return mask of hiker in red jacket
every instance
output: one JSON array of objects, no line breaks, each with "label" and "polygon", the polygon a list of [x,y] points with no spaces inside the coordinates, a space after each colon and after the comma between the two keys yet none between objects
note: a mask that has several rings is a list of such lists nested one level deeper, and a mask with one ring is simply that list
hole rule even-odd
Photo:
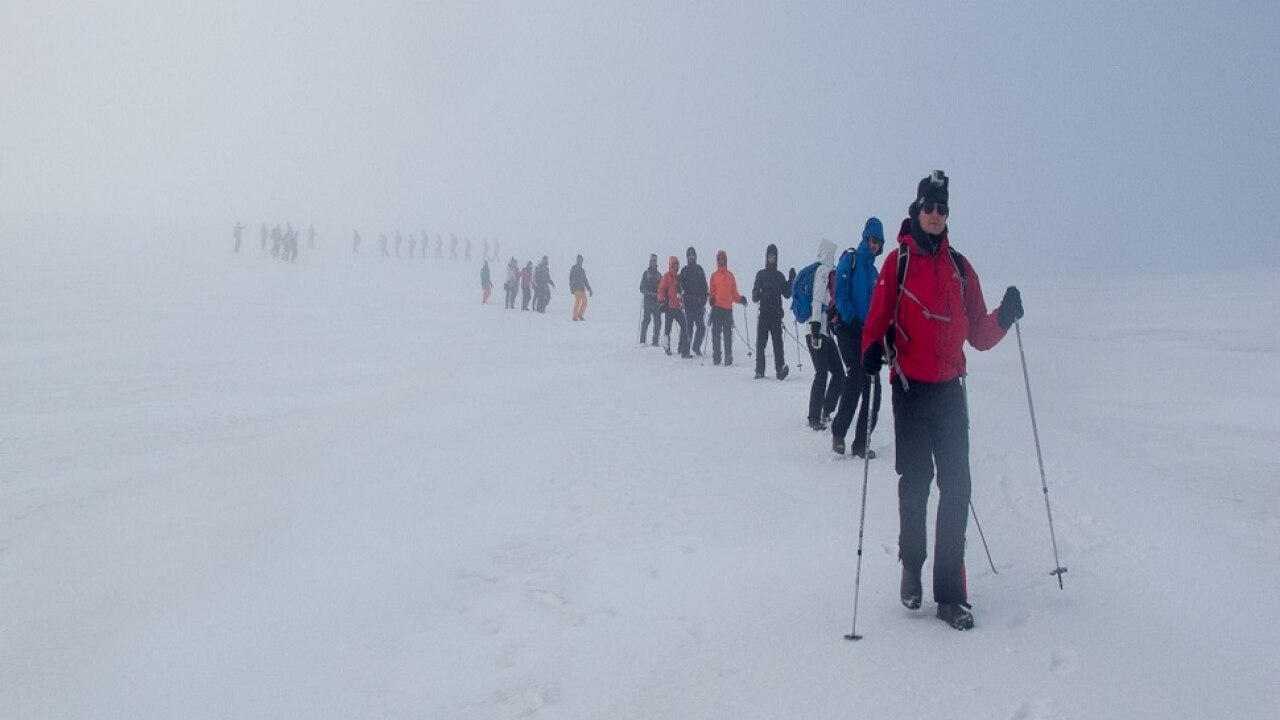
[{"label": "hiker in red jacket", "polygon": [[967,630],[975,624],[967,599],[964,570],[965,537],[971,490],[964,342],[984,351],[998,343],[1023,312],[1018,289],[1009,287],[999,308],[988,313],[976,272],[963,256],[951,249],[947,229],[949,181],[943,171],[936,171],[921,181],[898,236],[900,247],[888,254],[874,290],[862,338],[864,369],[868,375],[877,375],[888,355],[893,404],[900,519],[899,556],[903,565],[900,598],[906,608],[919,609],[922,597],[921,570],[926,557],[926,521],[928,497],[936,463],[939,497],[935,534],[933,585],[938,617],[956,629]]},{"label": "hiker in red jacket", "polygon": [[658,300],[659,306],[666,317],[664,333],[664,345],[667,356],[672,354],[670,337],[673,323],[679,326],[678,352],[683,356],[688,355],[688,340],[684,318],[683,307],[679,287],[679,264],[677,256],[669,256],[669,271],[662,276],[658,288]]}]

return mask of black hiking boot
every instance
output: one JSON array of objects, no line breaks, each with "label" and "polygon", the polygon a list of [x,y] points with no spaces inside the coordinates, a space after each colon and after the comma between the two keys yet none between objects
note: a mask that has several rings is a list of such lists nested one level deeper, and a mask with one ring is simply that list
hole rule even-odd
[{"label": "black hiking boot", "polygon": [[856,449],[851,451],[851,455],[865,459],[875,459],[877,455],[874,450],[868,449],[865,450],[861,449]]},{"label": "black hiking boot", "polygon": [[833,437],[832,446],[833,452],[840,455],[844,455],[846,451],[845,441],[844,438],[837,437]]},{"label": "black hiking boot", "polygon": [[[904,566],[902,574],[900,589],[900,598],[904,607],[913,610],[920,608],[922,600],[922,586],[920,570],[910,570]],[[941,613],[941,604],[938,611]]]},{"label": "black hiking boot", "polygon": [[784,380],[788,376],[789,372],[789,367],[785,365],[777,371],[777,380]]},{"label": "black hiking boot", "polygon": [[763,379],[765,374],[761,371],[757,371],[754,376],[754,379]]},{"label": "black hiking boot", "polygon": [[961,603],[939,603],[937,609],[937,617],[945,622],[953,628],[962,631],[972,629],[974,625],[974,619],[972,613]]},{"label": "black hiking boot", "polygon": [[808,422],[808,427],[815,431],[825,431],[827,426],[823,423],[818,420],[814,419],[810,419]]}]

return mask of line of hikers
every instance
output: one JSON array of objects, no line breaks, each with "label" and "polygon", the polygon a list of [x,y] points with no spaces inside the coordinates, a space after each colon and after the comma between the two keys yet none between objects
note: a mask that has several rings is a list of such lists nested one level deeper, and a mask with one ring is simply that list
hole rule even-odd
[{"label": "line of hikers", "polygon": [[[411,232],[408,238],[408,256],[412,258],[417,257],[418,248],[421,247],[421,258],[426,259],[431,239],[427,231],[423,231],[417,238]],[[500,255],[500,244],[498,239],[494,239],[491,254],[488,238],[483,240],[483,260],[496,262]],[[390,240],[385,233],[379,233],[378,237],[381,257],[392,257]],[[452,232],[447,259],[459,260],[459,238]],[[443,237],[438,232],[435,236],[434,251],[434,259],[445,259]],[[401,257],[401,249],[405,241],[403,234],[398,228],[395,232],[394,257]],[[464,236],[462,260],[470,261],[472,253],[472,242],[469,236]],[[358,229],[353,231],[352,242],[352,253],[359,255],[362,237]]]},{"label": "line of hikers", "polygon": [[[278,223],[269,231],[265,223],[260,226],[261,251],[266,252],[268,239],[272,240],[271,255],[288,262],[295,262],[298,256],[298,230],[294,229],[290,223],[286,223],[286,228],[282,230]],[[244,231],[247,227],[238,220],[233,227],[234,252],[239,254],[242,244]],[[315,238],[315,229],[313,225],[308,227],[307,242],[307,248],[314,248]]]},{"label": "line of hikers", "polygon": [[[516,258],[512,256],[507,264],[504,285],[505,296],[504,309],[514,309],[517,293],[521,298],[521,311],[529,311],[531,298],[534,312],[545,313],[551,297],[551,288],[556,287],[550,273],[548,256],[544,255],[536,267],[529,260],[522,269]],[[574,297],[572,320],[584,321],[588,297],[594,294],[583,267],[583,255],[578,255],[569,275],[569,288]],[[487,303],[493,287],[488,258],[482,264],[480,275],[482,292],[482,303]]]},{"label": "line of hikers", "polygon": [[[900,601],[907,609],[919,609],[923,596],[922,571],[927,554],[927,503],[936,468],[939,497],[935,534],[933,582],[936,616],[958,631],[974,627],[964,570],[965,537],[971,492],[965,342],[980,351],[993,348],[1024,313],[1019,290],[1010,285],[997,309],[988,311],[977,275],[969,261],[951,247],[947,231],[949,178],[940,170],[921,180],[897,235],[898,247],[884,259],[883,276],[874,265],[884,250],[884,227],[876,216],[866,220],[859,244],[836,257],[836,245],[825,238],[819,243],[816,261],[784,278],[777,268],[777,246],[769,245],[751,293],[758,306],[755,378],[764,378],[766,344],[773,342],[775,374],[781,380],[788,376],[783,347],[783,299],[789,299],[796,328],[804,324],[806,345],[814,371],[807,407],[807,425],[815,431],[831,430],[832,451],[874,459],[867,437],[876,427],[881,400],[880,371],[886,363],[890,368],[899,504]],[[709,283],[691,246],[683,269],[672,255],[665,275],[658,272],[656,255],[651,255],[639,287],[645,301],[639,341],[645,345],[651,320],[654,327],[649,345],[658,345],[660,319],[665,319],[666,350],[671,355],[671,328],[679,325],[678,352],[683,359],[702,355],[705,309],[710,302],[713,363],[732,365],[733,305],[748,303],[739,292],[724,251],[717,252],[717,267]],[[845,448],[849,426],[854,425],[853,443]]]},{"label": "line of hikers", "polygon": [[[873,217],[866,222],[859,247],[846,250],[836,263],[834,242],[821,240],[817,261],[798,272],[792,267],[787,275],[778,270],[778,246],[767,245],[764,267],[756,273],[750,299],[758,305],[755,346],[755,379],[765,378],[768,346],[772,345],[775,377],[783,381],[789,374],[784,345],[785,300],[790,300],[797,327],[805,325],[805,342],[814,370],[807,420],[813,430],[832,428],[834,452],[845,454],[845,438],[859,403],[863,406],[850,452],[860,457],[873,452],[866,447],[865,429],[868,411],[877,416],[880,402],[880,380],[863,375],[860,346],[862,331],[876,279],[875,259],[883,250],[882,222]],[[697,260],[696,248],[689,247],[683,269],[677,257],[669,256],[667,273],[658,272],[656,254],[651,254],[639,285],[644,301],[639,342],[657,347],[661,333],[667,354],[672,355],[671,336],[673,327],[678,328],[676,352],[685,359],[702,356],[709,309],[713,365],[733,366],[734,304],[747,305],[747,298],[740,293],[725,250],[716,253],[717,266],[709,281]]]}]

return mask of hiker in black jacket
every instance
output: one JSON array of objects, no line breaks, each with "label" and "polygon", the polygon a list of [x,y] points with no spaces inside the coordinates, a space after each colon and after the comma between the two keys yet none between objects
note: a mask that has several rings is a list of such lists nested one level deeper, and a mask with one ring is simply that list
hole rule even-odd
[{"label": "hiker in black jacket", "polygon": [[657,294],[659,284],[662,276],[657,267],[657,255],[652,253],[649,257],[649,265],[642,275],[639,287],[643,297],[643,317],[640,330],[640,343],[644,345],[651,318],[654,327],[651,345],[657,346],[660,331],[661,319]]},{"label": "hiker in black jacket", "polygon": [[756,274],[751,299],[759,305],[757,329],[755,379],[764,378],[766,360],[764,353],[767,341],[772,338],[776,376],[780,381],[788,375],[789,369],[785,362],[782,338],[782,322],[784,317],[783,298],[791,298],[791,287],[795,279],[795,269],[791,269],[789,276],[785,277],[777,268],[777,246],[771,243],[766,249],[766,266]]},{"label": "hiker in black jacket", "polygon": [[[686,254],[687,264],[679,273],[679,284],[686,320],[685,327],[692,335],[692,353],[702,357],[702,343],[706,332],[705,311],[708,294],[708,282],[703,268],[697,264],[697,253],[693,247],[689,247]],[[686,352],[681,357],[689,358],[693,356]]]},{"label": "hiker in black jacket", "polygon": [[533,284],[534,290],[534,309],[540,313],[544,313],[551,296],[550,288],[555,286],[550,276],[548,257],[543,255],[539,264],[534,270]]}]

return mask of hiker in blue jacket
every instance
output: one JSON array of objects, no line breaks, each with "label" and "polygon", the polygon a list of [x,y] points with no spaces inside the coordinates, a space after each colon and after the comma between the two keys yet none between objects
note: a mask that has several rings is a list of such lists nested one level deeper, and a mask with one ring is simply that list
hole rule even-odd
[{"label": "hiker in blue jacket", "polygon": [[876,453],[867,446],[868,411],[873,431],[877,422],[881,399],[880,375],[868,376],[863,369],[861,346],[863,328],[878,275],[874,259],[883,252],[883,227],[879,218],[871,217],[866,222],[860,243],[856,250],[846,251],[837,263],[834,295],[835,313],[834,324],[836,340],[845,369],[845,378],[837,411],[832,424],[832,446],[835,453],[844,454],[846,447],[845,438],[856,409],[861,405],[855,428],[855,437],[848,451],[857,457],[874,458]]}]

